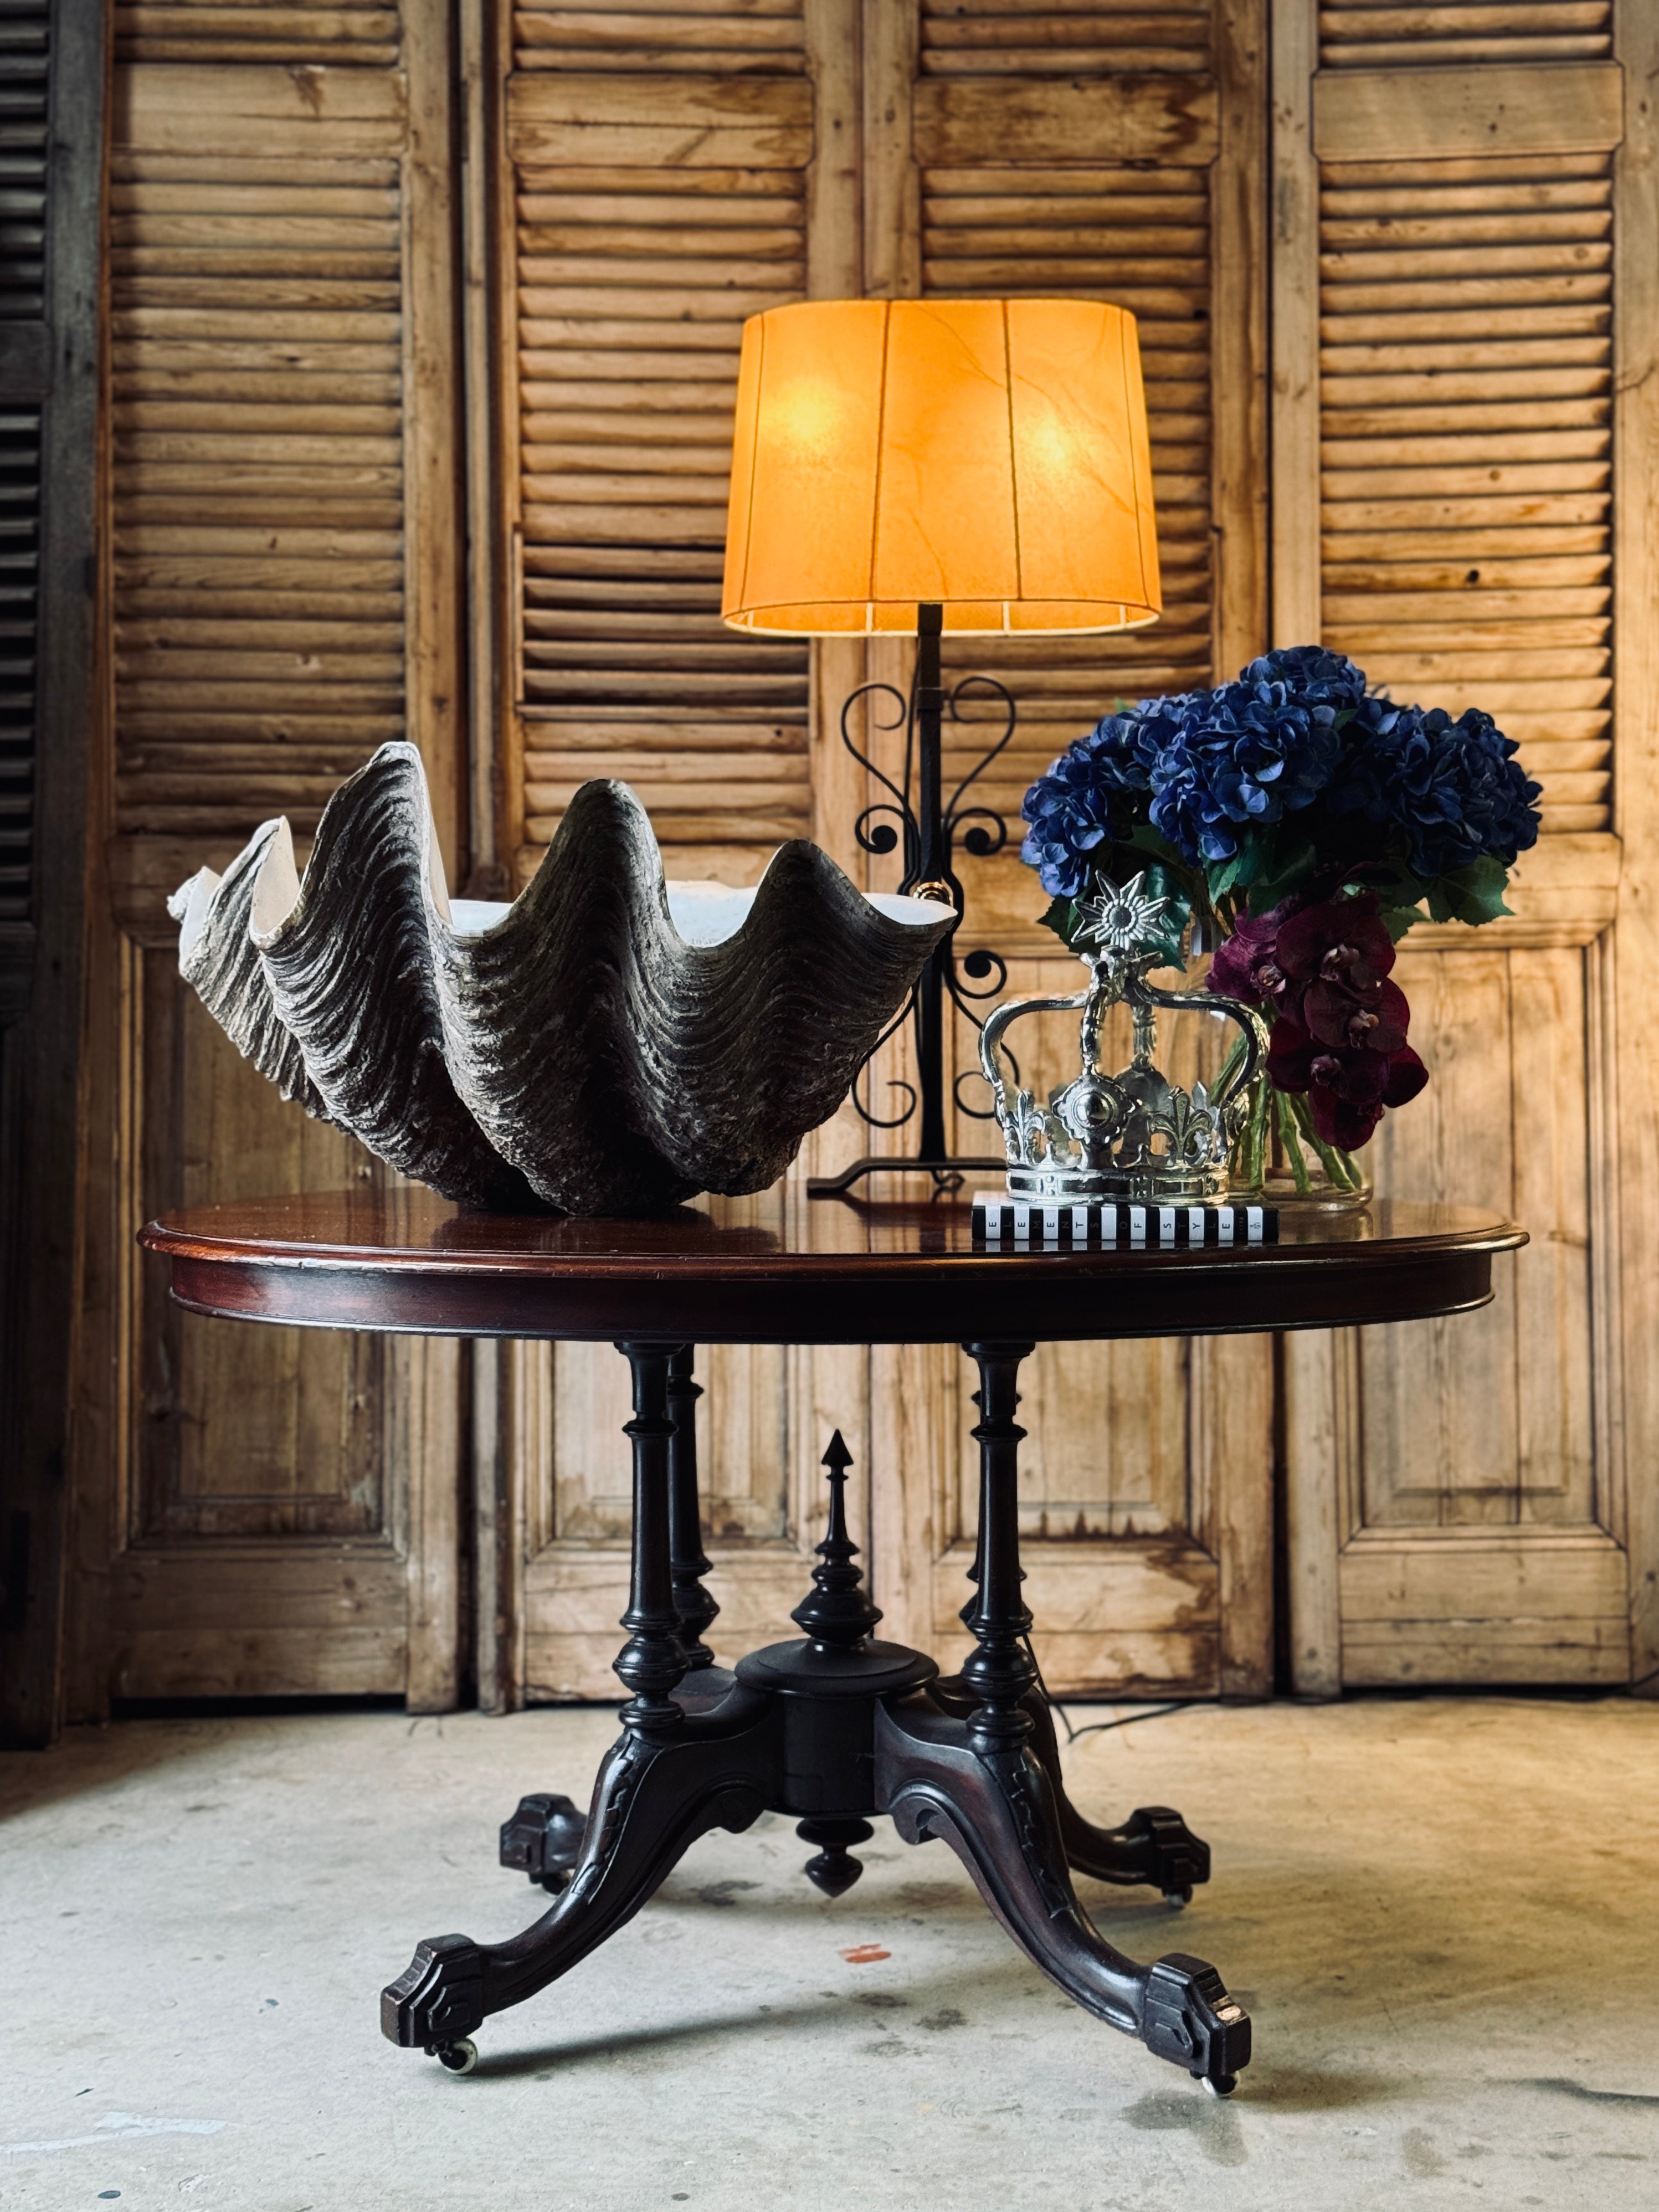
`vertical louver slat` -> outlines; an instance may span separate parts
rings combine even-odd
[[[398,20],[396,6],[289,6],[278,0],[229,0],[229,4],[201,4],[201,0],[185,0],[185,4],[165,4],[165,0],[127,0],[115,8],[116,58],[119,63],[186,62],[206,59],[237,62],[273,62],[287,67],[365,65],[388,67],[396,64],[398,52]]]
[[[31,918],[35,726],[35,668],[38,599],[37,576],[40,478],[40,416],[37,408],[0,410],[0,922],[26,922]]]
[[[48,76],[48,13],[46,6],[25,6],[0,12],[0,323],[40,319],[43,316]]]
[[[339,779],[404,726],[399,173],[398,161],[331,147],[327,122],[264,123],[258,133],[232,123],[191,151],[137,143],[117,150],[111,192],[118,829],[126,832],[244,835],[260,811],[286,811],[303,833]]]
[[[1123,76],[1207,70],[1211,65],[1210,0],[1176,0],[1147,5],[1144,0],[1091,0],[1091,5],[1063,10],[1019,5],[1018,0],[923,0],[921,20],[920,65],[923,76]]]
[[[41,413],[38,405],[21,404],[18,385],[11,385],[12,401],[0,411],[0,924],[25,925],[32,919],[35,760],[38,552],[41,469]],[[9,8],[0,17],[0,326],[40,325],[46,312],[44,264],[48,112],[49,15],[45,5]]]
[[[1014,744],[974,791],[1014,822],[1025,787],[1060,751],[1117,703],[1211,681],[1212,635],[1209,171],[1164,163],[1052,167],[994,165],[994,153],[982,167],[925,167],[922,178],[923,288],[930,296],[1073,295],[1111,301],[1136,314],[1146,387],[1165,611],[1156,625],[1118,638],[946,641],[946,662],[956,678],[977,671],[1000,678],[1015,696],[1020,718]],[[1044,77],[1205,71],[1212,64],[1208,1],[1133,11],[1098,5],[1064,15],[1029,15],[1008,7],[923,0],[921,63],[923,76]],[[978,748],[971,726],[947,735],[948,768],[965,774]],[[989,719],[989,705],[964,703],[964,714]]]
[[[776,112],[798,110],[805,57],[799,0],[771,0],[753,10],[639,15],[628,10],[523,11],[515,17],[514,149],[520,591],[518,716],[522,750],[521,869],[533,868],[577,785],[592,776],[622,777],[645,801],[672,871],[753,880],[775,843],[807,830],[807,650],[804,642],[742,639],[719,621],[732,420],[742,319],[802,296],[805,283],[804,142],[799,126],[769,127]],[[723,143],[709,144],[695,119],[729,79],[741,93]],[[572,73],[588,91],[563,95],[556,80]]]
[[[1455,0],[1443,5],[1364,4],[1364,0],[1324,0],[1318,15],[1322,68],[1440,67],[1462,63],[1606,59],[1612,52],[1611,10],[1607,0],[1508,0],[1508,4],[1487,4],[1487,0]]]

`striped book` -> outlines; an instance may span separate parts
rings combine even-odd
[[[975,1246],[988,1249],[1062,1249],[1257,1245],[1278,1241],[1278,1210],[1260,1205],[1167,1205],[1122,1202],[1050,1202],[983,1192],[972,1200],[972,1231]]]

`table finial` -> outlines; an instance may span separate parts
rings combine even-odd
[[[854,1563],[860,1553],[848,1536],[845,1504],[846,1471],[854,1462],[837,1428],[822,1459],[831,1489],[826,1535],[816,1550],[822,1564],[812,1570],[813,1589],[790,1616],[819,1650],[860,1648],[883,1616],[862,1585],[862,1572]]]

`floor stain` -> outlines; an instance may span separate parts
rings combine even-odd
[[[1513,2086],[1553,2093],[1578,2100],[1595,2104],[1659,2108],[1659,2095],[1594,2089],[1571,2079],[1563,2077],[1523,2077],[1513,2081]]]
[[[1129,2125],[1143,2131],[1190,2133],[1203,2155],[1215,2165],[1231,2167],[1245,2165],[1249,2155],[1238,2116],[1225,2101],[1212,2098],[1206,2093],[1158,2089],[1146,2094],[1121,2114]]]
[[[696,1893],[696,1899],[704,1905],[720,1907],[734,1905],[737,1901],[737,1893],[757,1890],[762,1885],[751,1881],[732,1878],[727,1878],[702,1886]]]
[[[1436,2146],[1431,2134],[1426,2129],[1416,2127],[1406,2130],[1401,2142],[1402,2155],[1407,2172],[1416,2178],[1434,2178],[1446,2170],[1447,2160]]]

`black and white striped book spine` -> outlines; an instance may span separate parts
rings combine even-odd
[[[1148,1249],[1199,1246],[1225,1248],[1278,1242],[1278,1210],[1260,1205],[1167,1205],[1122,1202],[1054,1203],[983,1192],[973,1198],[972,1228],[974,1244],[990,1249]]]

